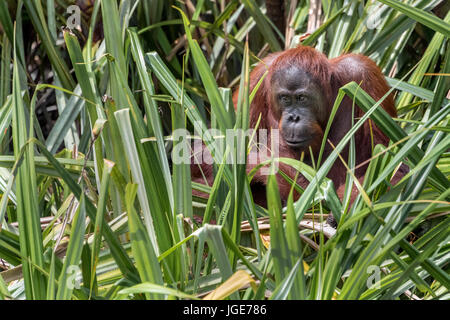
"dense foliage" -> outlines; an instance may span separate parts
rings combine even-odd
[[[450,21],[449,4],[439,0],[359,0],[285,1],[286,30],[277,30],[262,0],[192,1],[140,0],[21,0],[0,2],[0,224],[0,299],[197,299],[449,299],[450,278],[450,181],[449,91],[450,87]],[[334,111],[344,96],[352,98],[391,139],[390,147],[374,146],[368,172],[352,207],[348,196],[355,181],[352,169],[357,151],[352,135],[364,119],[359,120],[336,148],[332,156],[313,169],[294,159],[278,159],[302,170],[312,181],[295,203],[291,197],[283,209],[273,175],[267,185],[268,209],[254,205],[244,164],[216,164],[214,185],[208,187],[191,182],[189,163],[172,163],[172,153],[178,142],[170,135],[176,128],[201,133],[203,141],[214,152],[216,139],[207,132],[208,127],[223,131],[248,127],[249,92],[246,80],[253,65],[269,53],[297,45],[300,41],[316,48],[331,58],[346,52],[364,53],[381,67],[395,95],[398,118],[391,120],[353,82],[341,88]],[[346,196],[341,202],[326,175],[334,161],[345,161],[348,167]],[[403,162],[409,167],[409,173],[394,187],[387,182]],[[337,231],[322,228],[324,218],[332,210],[338,221]],[[242,96],[236,112],[231,101],[231,88],[240,87]],[[339,159],[338,154],[347,143],[350,147],[350,159]],[[208,199],[192,196],[192,188],[210,194]],[[319,2],[321,10],[309,13],[309,6]],[[220,158],[227,155],[218,151],[214,156]]]

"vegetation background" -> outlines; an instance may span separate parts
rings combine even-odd
[[[449,48],[450,24],[449,2],[436,0],[295,0],[291,1],[221,0],[175,1],[157,0],[1,0],[0,5],[0,226],[0,299],[426,299],[449,299],[450,219],[450,143],[449,126],[450,52]],[[277,159],[298,168],[311,182],[297,201],[282,207],[273,176],[267,185],[268,209],[255,206],[249,189],[250,174],[246,174],[244,165],[216,165],[214,185],[208,187],[190,182],[190,164],[171,164],[171,152],[178,142],[170,137],[174,129],[185,128],[204,133],[203,140],[217,160],[237,150],[216,151],[216,142],[206,129],[246,128],[250,95],[247,85],[250,68],[268,53],[297,45],[300,41],[325,53],[330,58],[349,52],[365,53],[379,65],[395,93],[398,118],[391,119],[353,82],[340,89],[334,112],[345,94],[366,111],[328,159],[312,168],[292,159]],[[349,192],[355,182],[352,172],[355,151],[353,132],[369,116],[392,140],[390,147],[375,146],[368,171],[355,203],[349,207]],[[337,198],[335,188],[325,175],[346,143],[351,149],[348,164],[347,193],[342,202]],[[402,162],[411,170],[398,185],[390,187],[388,181]],[[339,223],[336,231],[322,228],[322,221],[331,210]],[[231,101],[231,89],[239,86],[244,98],[235,111]],[[209,194],[208,200],[192,196],[192,188]]]

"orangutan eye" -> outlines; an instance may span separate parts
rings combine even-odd
[[[297,99],[298,102],[305,102],[306,100],[306,96],[302,95],[298,95],[296,99]]]
[[[280,95],[279,97],[279,101],[283,104],[290,104],[291,102],[291,97],[287,95]]]

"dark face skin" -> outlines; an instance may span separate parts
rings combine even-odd
[[[308,73],[295,66],[290,66],[278,71],[273,74],[271,80],[271,95],[273,111],[276,115],[280,117],[279,126],[283,139],[290,148],[301,150],[306,150],[311,146],[320,145],[323,133],[321,124],[325,123],[326,113],[325,97],[319,86]]]

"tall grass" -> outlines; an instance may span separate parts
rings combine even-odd
[[[395,95],[399,118],[391,119],[369,95],[352,82],[341,88],[332,112],[336,112],[344,96],[352,98],[365,113],[317,169],[293,159],[271,159],[296,167],[311,181],[297,202],[291,196],[283,208],[274,175],[267,180],[267,209],[254,204],[250,188],[251,173],[247,175],[245,164],[214,164],[215,180],[211,187],[191,182],[190,164],[172,162],[172,155],[180,141],[170,134],[180,128],[200,135],[217,163],[238,150],[220,148],[209,127],[223,134],[228,129],[247,129],[251,95],[248,86],[250,68],[269,51],[281,50],[280,33],[266,16],[263,1],[163,1],[99,0],[82,12],[81,28],[67,29],[70,14],[66,10],[73,1],[0,1],[1,48],[0,79],[0,299],[9,299],[339,299],[449,299],[450,219],[450,147],[449,124],[450,54],[448,38],[450,34],[450,8],[438,0],[322,1],[322,25],[302,40],[333,58],[349,51],[371,56],[385,73]],[[351,138],[368,117],[392,140],[388,147],[376,145],[357,200],[349,207],[349,197],[355,179],[351,172],[357,147]],[[346,145],[350,145],[349,169],[346,192],[342,201],[337,197],[335,187],[326,175]],[[294,36],[281,39],[290,46],[296,46],[307,27],[309,1],[299,1],[288,22]],[[409,173],[394,187],[387,182],[403,162],[409,167]],[[336,231],[325,227],[323,219],[331,210],[339,223]],[[231,87],[239,86],[240,97],[236,112],[231,100]],[[192,189],[209,195],[208,199],[192,195]]]

